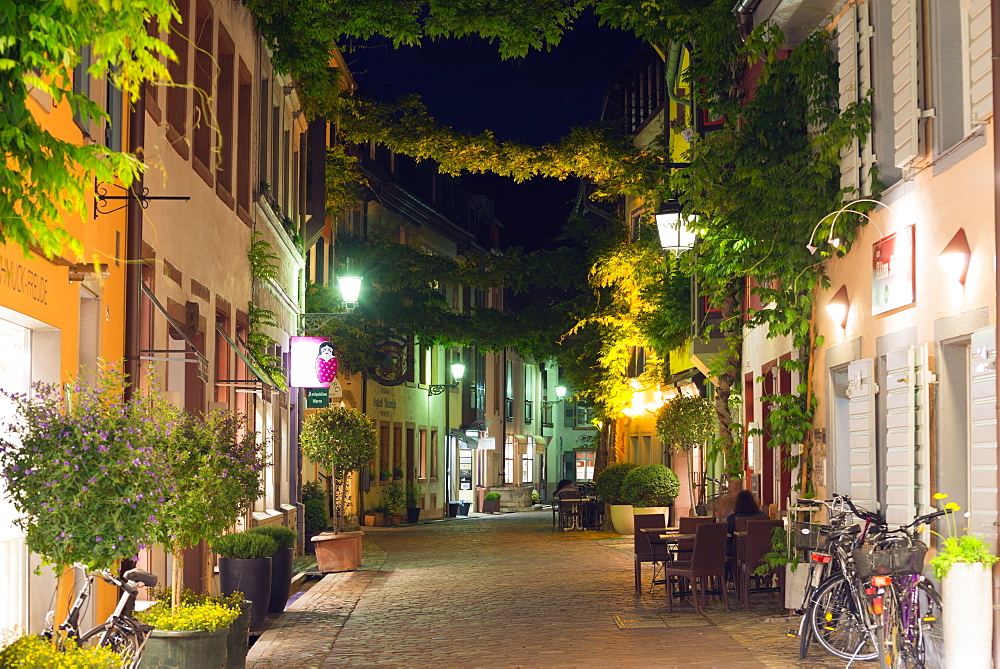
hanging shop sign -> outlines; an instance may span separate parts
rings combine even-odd
[[[306,408],[325,408],[329,406],[329,399],[330,397],[329,388],[324,387],[322,388],[306,388]]]
[[[878,240],[873,246],[872,265],[872,314],[877,315],[914,303],[915,299],[914,225]]]
[[[290,357],[289,386],[300,388],[328,388],[336,379],[338,365],[333,344],[325,338],[319,337],[290,337]]]
[[[479,450],[495,450],[496,437],[482,437],[478,439],[478,444],[477,446]]]

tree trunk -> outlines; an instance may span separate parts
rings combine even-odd
[[[740,283],[735,281],[729,284],[729,289],[721,304],[722,322],[731,326],[723,332],[726,341],[734,343],[725,347],[722,352],[723,358],[717,365],[718,373],[715,382],[716,388],[714,403],[719,425],[719,451],[727,458],[735,452],[732,428],[733,419],[729,404],[733,391],[734,385],[738,384],[741,367],[739,344],[733,341],[740,337],[737,329],[741,324],[739,319]],[[729,478],[733,478],[737,469],[743,469],[735,462],[726,462],[725,465]]]
[[[181,604],[181,597],[183,589],[183,555],[184,549],[180,542],[176,542],[173,547],[173,559],[171,585],[171,608],[175,611]]]

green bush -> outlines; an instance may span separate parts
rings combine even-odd
[[[180,606],[176,611],[171,611],[169,602],[161,601],[151,607],[135,613],[137,619],[160,630],[214,631],[229,627],[235,620],[239,614],[239,610],[216,603],[193,604]]]
[[[305,531],[313,534],[321,532],[327,528],[329,523],[325,502],[321,500],[313,499],[304,500],[305,524]]]
[[[397,481],[393,481],[384,487],[382,499],[382,505],[388,514],[399,514],[403,512],[406,502],[406,493],[405,486],[401,483]]]
[[[502,496],[500,492],[494,492],[489,492],[485,494],[484,501],[499,501]]]
[[[82,649],[71,639],[65,641],[65,652],[58,650],[51,642],[36,635],[22,636],[0,651],[0,667],[80,667],[110,669],[116,669],[124,664],[123,657],[106,647]]]
[[[612,463],[599,473],[595,480],[595,491],[598,499],[609,504],[628,504],[623,498],[621,491],[622,484],[629,472],[638,466],[631,462]]]
[[[242,532],[223,535],[216,538],[212,543],[212,549],[221,557],[232,559],[250,559],[269,558],[277,549],[277,543],[273,538],[261,533]]]
[[[664,465],[653,464],[636,467],[627,473],[621,485],[620,496],[624,503],[642,508],[651,507],[669,506],[675,499],[680,489],[679,481],[675,473]]]
[[[406,486],[406,508],[416,508],[420,506],[420,499],[422,494],[422,490],[420,486],[413,484]]]
[[[273,539],[277,545],[277,549],[283,549],[294,548],[297,540],[297,533],[292,529],[284,526],[276,525],[261,525],[250,529],[248,532],[262,534]]]
[[[302,485],[301,494],[301,500],[304,505],[308,500],[313,500],[321,502],[325,502],[326,493],[318,481],[310,481]]]

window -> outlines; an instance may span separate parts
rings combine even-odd
[[[234,45],[225,30],[220,25],[219,34],[219,41],[217,92],[217,106],[219,153],[217,171],[217,188],[225,201],[232,202],[233,186],[234,116],[234,90],[235,66]]]
[[[635,378],[641,376],[644,372],[646,368],[646,350],[642,347],[629,347],[630,351],[630,358],[627,375],[630,378]]]
[[[506,420],[511,423],[514,419],[514,374],[513,361],[508,360],[506,363],[505,393],[506,403],[505,408]]]
[[[564,403],[564,423],[566,427],[581,428],[593,428],[594,410],[591,406],[567,399]]]
[[[109,117],[105,125],[105,144],[111,151],[122,152],[124,127],[123,120],[123,108],[124,102],[121,90],[115,86],[109,73],[106,79],[106,102],[105,107]]]
[[[390,429],[388,423],[381,423],[379,430],[379,478],[381,479],[384,471],[391,471],[390,464]]]
[[[514,473],[515,461],[515,440],[513,435],[507,435],[504,445],[504,462],[503,479],[505,484],[513,484],[515,481]]]
[[[418,478],[426,480],[428,471],[427,432],[424,428],[419,431],[419,438],[418,469]]]
[[[241,59],[239,69],[238,114],[237,137],[237,163],[236,167],[237,175],[236,193],[238,206],[245,212],[250,213],[251,186],[251,162],[250,158],[252,115],[252,79],[249,71]],[[266,136],[261,132],[260,137]]]
[[[524,396],[525,400],[524,405],[524,424],[531,424],[533,417],[533,407],[535,395],[535,382],[537,375],[536,368],[532,365],[523,365],[522,369],[524,376]]]
[[[73,92],[89,98],[91,93],[91,78],[88,72],[92,58],[92,50],[90,46],[83,46],[81,49],[81,60],[74,69],[73,76]],[[85,137],[90,137],[90,123],[91,119],[84,110],[78,110],[74,111],[73,119],[83,133]]]
[[[197,1],[197,19],[195,23],[195,33],[194,85],[199,91],[194,97],[193,144],[194,156],[201,164],[203,171],[202,176],[211,182],[211,158],[213,146],[213,129],[214,121],[211,111],[211,104],[213,92],[212,82],[215,77],[214,44],[214,28],[210,5],[201,0]]]
[[[430,464],[430,475],[431,479],[436,479],[438,476],[438,450],[437,446],[438,440],[438,433],[435,429],[431,431],[429,449],[431,466]]]
[[[594,467],[596,456],[596,451],[592,450],[580,450],[575,452],[576,469],[575,473],[577,481],[589,481],[593,480]]]
[[[228,403],[229,399],[229,385],[218,382],[234,379],[229,373],[231,353],[229,345],[221,332],[228,332],[229,323],[226,314],[217,311],[216,316],[215,357],[215,394],[214,401]]]
[[[402,446],[402,427],[397,425],[393,429],[393,458],[392,465],[394,469],[398,467],[401,470],[405,471],[403,467]]]
[[[525,447],[525,451],[522,455],[521,470],[521,483],[533,483],[533,477],[534,458],[535,444],[533,438],[529,436]]]

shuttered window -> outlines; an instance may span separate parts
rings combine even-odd
[[[850,362],[848,370],[848,386],[847,393],[849,401],[850,477],[851,485],[850,494],[855,503],[871,510],[876,510],[875,469],[876,465],[875,450],[875,385],[873,375],[874,367],[872,358]]]
[[[967,48],[965,52],[967,56],[966,85],[968,94],[968,111],[966,132],[970,131],[985,120],[992,114],[991,45],[990,14],[990,0],[967,0],[963,8],[963,30]]]
[[[995,326],[975,331],[971,337],[972,359],[970,374],[971,383],[970,394],[970,450],[969,533],[987,539],[996,549],[997,533],[997,440],[996,349]]]
[[[907,167],[921,155],[919,124],[920,118],[920,93],[921,87],[919,37],[919,0],[892,0],[891,12],[892,26],[893,105],[895,165],[901,168]]]

